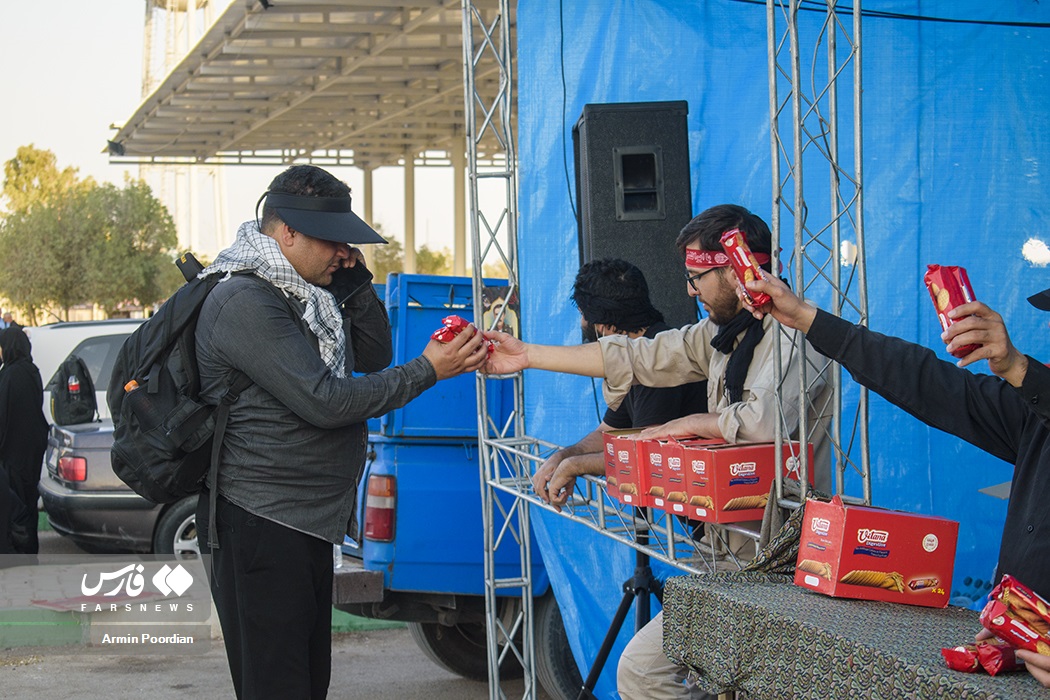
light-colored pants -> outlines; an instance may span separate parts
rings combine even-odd
[[[687,668],[672,662],[663,652],[663,613],[661,612],[630,640],[619,661],[617,671],[618,692],[622,700],[714,700],[718,697],[701,691],[686,684]]]

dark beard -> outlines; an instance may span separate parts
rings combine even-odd
[[[585,321],[582,325],[582,331],[585,344],[586,342],[597,342],[598,338],[597,333],[592,323]]]

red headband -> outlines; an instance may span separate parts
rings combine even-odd
[[[686,266],[693,268],[705,267],[709,268],[718,267],[725,267],[730,265],[730,257],[723,251],[714,251],[687,249],[685,261]],[[759,265],[768,264],[771,259],[770,255],[765,253],[753,253],[756,261]]]

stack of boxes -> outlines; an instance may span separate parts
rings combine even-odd
[[[761,519],[775,474],[775,446],[769,443],[731,445],[718,440],[696,438],[682,440],[676,439],[636,440],[637,429],[605,433],[606,488],[610,496],[624,503],[640,507],[652,507],[695,520],[717,523],[731,523]],[[784,443],[783,461],[785,477],[798,478],[800,443]],[[807,445],[810,463],[812,463],[812,447]]]

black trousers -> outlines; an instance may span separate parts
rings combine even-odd
[[[216,516],[219,548],[211,552],[210,581],[212,595],[223,632],[228,660],[237,697],[249,700],[269,698],[284,700],[325,699],[331,677],[332,544],[250,513],[219,496]],[[202,553],[207,553],[208,497],[205,491],[199,499],[197,514],[198,542]]]

